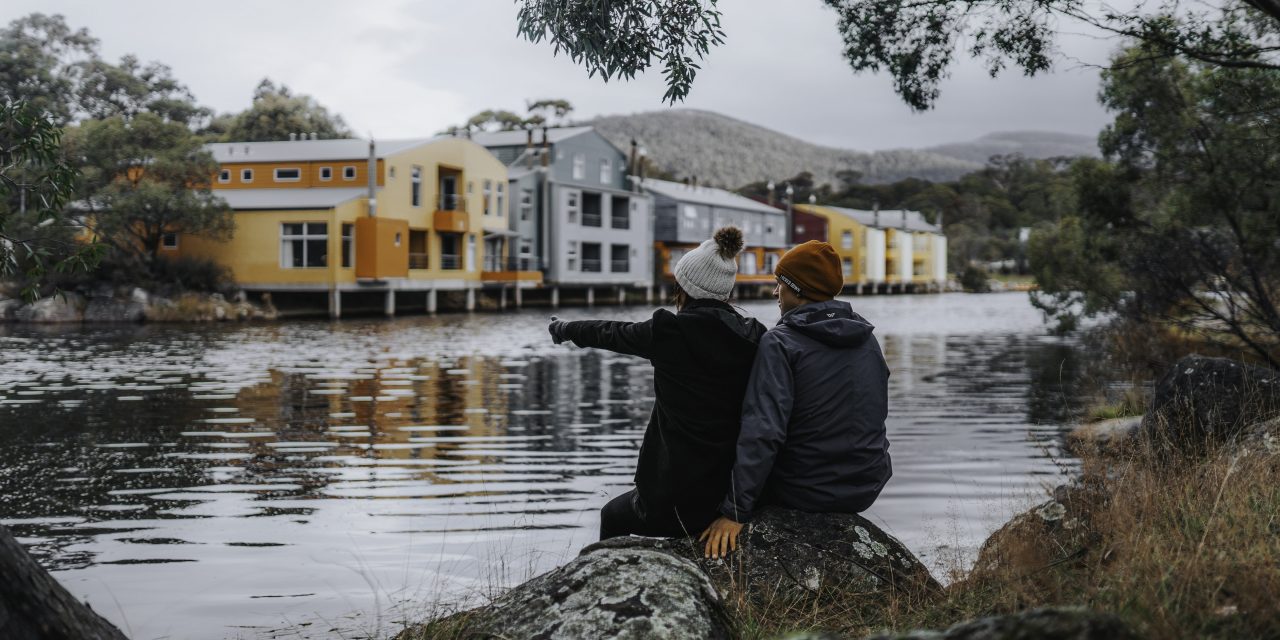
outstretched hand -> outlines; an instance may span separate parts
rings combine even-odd
[[[548,326],[548,330],[554,343],[558,345],[562,343],[567,339],[564,335],[564,326],[568,323],[564,321],[559,320],[557,316],[551,316]]]
[[[743,528],[742,524],[721,515],[699,535],[699,541],[705,541],[704,557],[718,559],[726,556],[731,551],[737,551],[737,538]]]

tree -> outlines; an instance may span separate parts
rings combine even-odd
[[[1109,163],[1082,163],[1075,173],[1080,213],[1040,231],[1033,244],[1032,265],[1043,292],[1036,301],[1051,315],[1069,322],[1080,316],[1108,312],[1143,321],[1167,322],[1229,347],[1238,348],[1280,368],[1280,184],[1274,177],[1280,174],[1280,73],[1263,68],[1223,66],[1210,61],[1170,59],[1146,44],[1125,51],[1105,74],[1101,100],[1116,116],[1099,139]],[[1076,246],[1075,256],[1061,249]]]
[[[993,77],[1012,65],[1028,76],[1048,70],[1057,54],[1053,47],[1059,33],[1085,26],[1148,45],[1147,56],[1191,58],[1210,65],[1239,68],[1280,69],[1280,0],[1246,0],[1200,11],[1183,9],[1175,0],[1164,0],[1156,11],[1145,13],[1108,9],[1092,10],[1078,0],[934,0],[919,2],[867,0],[822,0],[837,13],[837,27],[845,43],[843,54],[854,71],[887,71],[893,79],[895,90],[910,107],[919,111],[931,108],[960,46],[967,43],[968,54],[983,59]],[[659,63],[668,82],[664,100],[674,103],[687,97],[701,59],[724,40],[716,0],[623,0],[616,2],[571,2],[567,0],[522,0],[518,16],[518,33],[532,42],[550,41],[556,54],[563,51],[595,77],[628,79]]]
[[[238,114],[216,118],[204,133],[217,137],[222,140],[243,142],[288,140],[291,133],[316,133],[320,139],[348,138],[352,135],[341,116],[332,114],[309,95],[295,95],[283,84],[278,85],[265,77],[255,89],[250,108]]]
[[[225,202],[211,191],[210,183],[219,166],[204,148],[202,139],[180,123],[172,122],[148,111],[130,118],[119,116],[85,122],[69,136],[69,145],[74,158],[81,164],[83,176],[78,192],[86,209],[86,226],[104,243],[110,246],[117,256],[154,271],[157,267],[163,236],[167,233],[197,234],[216,239],[228,239],[234,230],[233,217]]]
[[[55,126],[66,125],[79,111],[79,84],[84,62],[96,58],[98,41],[84,29],[72,30],[62,16],[34,13],[13,21],[0,32],[0,102],[11,104],[24,102],[37,112],[46,114]]]
[[[130,118],[144,112],[152,113],[167,121],[193,126],[210,115],[210,111],[195,104],[195,99],[189,90],[172,76],[169,67],[155,62],[143,65],[133,56],[125,55],[117,66],[95,58],[82,64],[80,85],[78,90],[80,107],[88,118],[103,119],[118,115]]]
[[[530,115],[526,120],[529,124],[540,125],[550,121],[554,118],[554,124],[558,125],[564,122],[574,109],[569,101],[562,99],[545,99],[533,101],[527,101],[526,110]]]
[[[62,130],[54,125],[52,117],[25,103],[0,103],[0,277],[20,276],[25,280],[24,297],[30,299],[39,295],[39,282],[49,269],[62,272],[91,269],[97,258],[97,246],[76,242],[63,208],[72,196],[77,174],[64,158],[61,149]]]

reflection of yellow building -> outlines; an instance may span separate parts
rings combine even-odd
[[[425,139],[376,142],[355,139],[211,144],[206,147],[221,165],[212,187],[234,210],[236,232],[229,242],[172,235],[164,238],[167,253],[209,258],[229,268],[238,284],[247,290],[326,292],[332,315],[340,315],[343,293],[367,291],[385,293],[388,312],[394,312],[396,291],[423,292],[422,304],[433,311],[436,291],[466,291],[469,305],[474,303],[474,291],[485,279],[485,265],[504,264],[509,254],[505,166],[482,146],[463,138],[441,137]],[[500,255],[486,256],[486,249]]]
[[[946,240],[940,226],[928,223],[919,212],[904,210],[862,210],[826,206],[799,204],[794,207],[796,211],[823,218],[827,221],[827,240],[835,249],[841,260],[846,286],[887,286],[902,289],[910,285],[940,286],[946,283]]]

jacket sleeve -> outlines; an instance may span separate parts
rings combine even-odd
[[[748,522],[754,514],[778,452],[785,441],[794,397],[792,370],[783,345],[771,330],[761,339],[748,384],[743,406],[741,428],[736,451],[736,461],[732,470],[730,492],[720,506],[720,514],[741,523]]]
[[[568,322],[563,329],[564,336],[578,346],[604,349],[623,354],[634,355],[648,359],[652,359],[653,347],[653,318],[642,322],[606,321],[578,321]]]

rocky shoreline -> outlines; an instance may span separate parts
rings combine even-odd
[[[104,286],[89,292],[75,291],[61,292],[29,302],[17,297],[0,295],[0,323],[59,324],[92,323],[124,323],[209,322],[275,320],[280,315],[268,300],[260,304],[250,303],[242,291],[229,299],[221,293],[200,293],[186,292],[171,296],[157,295],[138,287],[119,288]]]
[[[706,560],[694,541],[629,537],[589,545],[571,562],[516,587],[484,606],[405,628],[395,640],[430,638],[730,638],[775,636],[744,632],[735,610],[783,611],[782,619],[842,599],[846,617],[892,606],[955,610],[951,603],[974,597],[956,590],[982,591],[1007,578],[1037,587],[1075,572],[1085,575],[1119,551],[1113,548],[1099,552],[1104,507],[1116,498],[1105,479],[1113,472],[1104,470],[1101,476],[1086,474],[1054,490],[1051,499],[1013,518],[985,542],[967,582],[943,588],[907,548],[861,516],[768,509],[744,531],[740,549],[727,560]],[[1280,447],[1280,372],[1219,358],[1189,356],[1179,361],[1159,382],[1146,415],[1084,425],[1069,435],[1068,444],[1085,455],[1130,456],[1127,463],[1171,460],[1174,465],[1221,454],[1234,458],[1260,454],[1273,457]],[[1159,637],[1143,620],[1067,603],[1048,607],[1023,605],[958,622],[951,622],[903,633],[860,634],[870,640],[1015,640],[1032,639],[1093,640]],[[817,631],[784,636],[790,640],[836,640],[852,636]],[[1233,605],[1221,609],[1229,617],[1239,609]],[[1066,572],[1054,579],[1046,570]],[[814,628],[803,621],[795,629]]]

